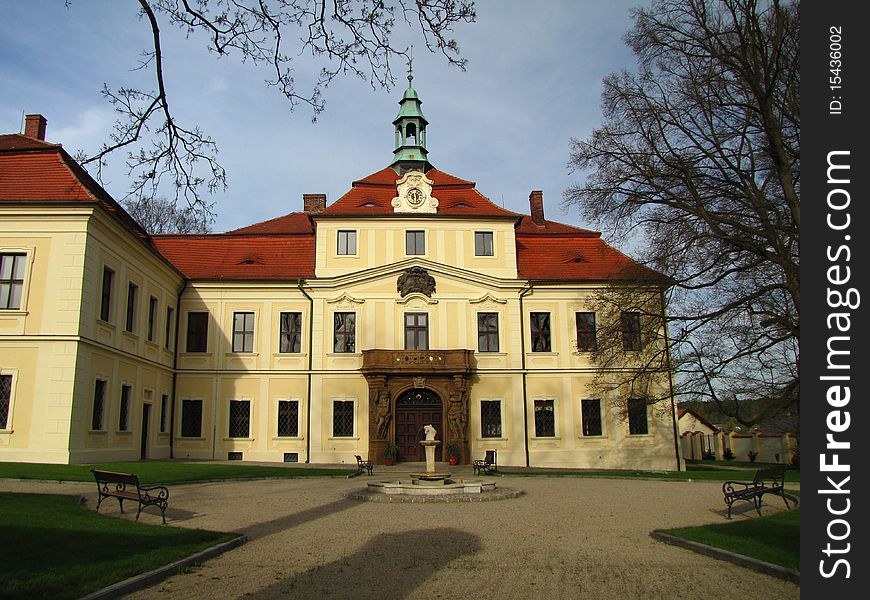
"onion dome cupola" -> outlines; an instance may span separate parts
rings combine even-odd
[[[391,166],[399,176],[411,170],[418,170],[424,172],[433,167],[428,160],[426,145],[426,126],[428,122],[423,115],[420,107],[422,103],[412,85],[413,75],[409,73],[408,78],[409,84],[400,103],[400,109],[398,115],[393,122],[395,129],[395,145],[394,158]]]

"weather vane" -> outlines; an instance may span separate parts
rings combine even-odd
[[[408,76],[409,86],[413,78],[412,72],[413,68],[413,45],[411,45],[408,56]]]

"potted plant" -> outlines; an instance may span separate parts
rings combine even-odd
[[[388,466],[396,464],[397,458],[398,460],[399,449],[398,445],[393,442],[388,443],[384,452],[384,464]]]
[[[456,442],[452,442],[446,445],[446,452],[448,459],[449,465],[457,465],[458,463],[460,452],[460,446]]]

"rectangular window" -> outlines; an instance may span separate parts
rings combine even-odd
[[[101,300],[100,319],[106,322],[110,321],[111,300],[112,294],[114,271],[104,266],[101,293]]]
[[[648,434],[647,405],[645,399],[628,399],[628,412],[629,434],[633,435]]]
[[[339,353],[355,353],[355,313],[334,313],[334,352]]]
[[[11,406],[12,375],[0,375],[0,430],[5,430],[9,428],[9,418]]]
[[[278,437],[298,437],[299,412],[299,401],[278,401]]]
[[[582,425],[582,430],[583,436],[602,436],[601,403],[600,399],[581,399]]]
[[[0,309],[20,309],[23,289],[24,277],[24,271],[26,259],[26,254],[0,254]]]
[[[481,403],[481,433],[483,438],[502,438],[501,410],[501,401],[497,400],[483,400]]]
[[[499,352],[498,313],[478,313],[478,352]]]
[[[170,349],[172,344],[173,322],[174,311],[172,307],[167,307],[166,316],[165,330],[165,334],[164,341],[166,349]]]
[[[136,313],[136,306],[138,286],[130,281],[128,284],[128,289],[125,330],[129,332],[133,332],[135,323]]]
[[[201,437],[202,412],[202,400],[182,400],[181,431],[181,436],[195,438]]]
[[[118,431],[128,431],[129,427],[129,419],[130,399],[132,387],[128,385],[122,385],[121,390]]]
[[[534,312],[530,314],[531,332],[531,352],[551,352],[550,320],[550,313],[542,312]]]
[[[186,348],[187,352],[207,352],[208,324],[209,314],[206,312],[188,312],[187,342]]]
[[[640,313],[636,312],[621,312],[621,326],[623,345],[624,351],[637,351],[641,350],[641,336]]]
[[[535,437],[555,437],[554,400],[534,400]]]
[[[428,339],[428,314],[424,313],[405,313],[405,350],[426,350],[429,348]]]
[[[166,423],[168,403],[168,394],[162,394],[161,397],[160,411],[159,432],[164,434],[166,431]]]
[[[280,312],[280,331],[279,352],[284,353],[297,353],[301,352],[301,348],[302,314],[298,312]]]
[[[154,340],[154,332],[156,315],[157,307],[157,298],[151,296],[149,299],[148,322],[147,333],[147,340],[153,342]]]
[[[590,352],[597,350],[597,342],[595,316],[595,312],[576,312],[576,319],[577,345],[577,350],[581,352]]]
[[[357,255],[356,245],[357,247],[357,232],[348,230],[339,230],[337,238],[337,255]]]
[[[229,417],[228,438],[250,438],[250,401],[242,400],[230,400],[229,405]]]
[[[103,430],[103,419],[105,399],[106,380],[96,379],[92,414],[92,430],[97,431]]]
[[[333,401],[333,437],[352,437],[354,430],[354,401]]]
[[[425,255],[425,235],[424,231],[406,231],[406,255]]]
[[[475,256],[494,256],[493,237],[493,232],[475,232]]]
[[[254,312],[235,312],[233,322],[233,331],[232,352],[253,352],[254,334]]]

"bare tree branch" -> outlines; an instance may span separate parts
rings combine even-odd
[[[585,140],[572,140],[571,167],[591,172],[585,181],[565,191],[565,204],[579,206],[588,218],[615,236],[642,233],[647,264],[671,277],[675,283],[668,296],[676,379],[682,395],[715,400],[746,425],[797,404],[800,312],[798,236],[800,217],[799,9],[797,3],[760,0],[655,0],[649,8],[635,11],[635,26],[625,37],[638,59],[638,72],[613,74],[604,81],[603,106],[606,121]],[[602,302],[615,306],[632,300],[625,290],[604,290]],[[766,399],[750,414],[738,409],[740,399]],[[661,364],[650,355],[644,368],[659,369]]]
[[[83,165],[90,165],[99,181],[112,153],[125,150],[127,172],[133,182],[127,196],[136,205],[157,198],[169,185],[176,204],[182,200],[202,224],[214,221],[213,206],[205,196],[227,187],[227,174],[218,161],[218,145],[196,126],[186,126],[172,110],[161,45],[162,26],[179,27],[190,38],[205,34],[208,48],[220,57],[232,56],[244,63],[266,67],[272,72],[265,84],[281,91],[292,111],[302,104],[311,110],[313,120],[324,110],[323,91],[336,77],[349,74],[369,81],[373,87],[391,88],[395,81],[391,65],[397,59],[407,59],[407,49],[393,46],[395,11],[401,11],[406,24],[419,29],[429,50],[442,54],[450,63],[464,69],[465,59],[459,57],[457,43],[449,37],[455,24],[475,21],[474,0],[215,0],[138,0],[141,14],[152,32],[152,46],[144,53],[137,70],[152,70],[157,91],[123,87],[114,90],[105,85],[102,93],[119,115],[109,140],[90,156],[80,152],[76,157]],[[306,54],[319,66],[309,90],[299,90],[294,75],[294,61]]]

